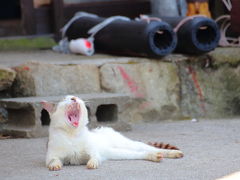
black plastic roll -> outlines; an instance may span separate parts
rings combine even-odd
[[[177,42],[177,38],[175,33],[170,25],[164,22],[156,21],[152,21],[148,23],[144,21],[137,21],[131,20],[127,21],[123,20],[115,20],[95,34],[94,39],[94,43],[96,51],[106,52],[108,53],[115,54],[141,56],[147,56],[154,57],[163,56],[168,54],[172,52],[176,47]],[[87,33],[89,29],[105,20],[105,18],[95,17],[82,17],[75,21],[71,24],[66,32],[66,37],[70,40],[80,38],[86,38],[90,36]]]
[[[215,21],[209,18],[205,17],[198,16],[186,21],[183,25],[180,26],[176,33],[177,33],[178,43],[175,52],[181,53],[194,54],[199,54],[206,53],[216,48],[218,44],[220,38],[220,34],[218,26]],[[180,22],[185,18],[181,17],[160,17],[162,20],[168,23],[174,28],[176,28]]]

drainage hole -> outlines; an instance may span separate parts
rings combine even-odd
[[[50,123],[50,117],[48,112],[44,109],[41,111],[41,125],[44,126],[48,126]]]
[[[117,121],[117,119],[118,109],[116,104],[109,104],[107,105],[102,105],[98,106],[96,114],[97,121],[100,122],[112,122]]]

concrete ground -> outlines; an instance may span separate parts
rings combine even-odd
[[[179,147],[185,154],[184,158],[180,159],[164,159],[161,163],[156,163],[140,160],[107,161],[102,164],[98,170],[89,170],[84,166],[66,166],[60,171],[54,172],[48,171],[44,164],[46,149],[46,144],[47,138],[33,139],[14,139],[0,140],[0,180],[11,179],[21,180],[30,179],[64,179],[99,180],[103,179],[120,180],[153,180],[157,179],[166,180],[212,180],[240,170],[239,166],[240,162],[239,150],[240,148],[240,135],[239,131],[240,123],[240,119],[225,119],[223,120],[201,120],[198,122],[191,122],[190,120],[180,121],[170,121],[134,124],[132,131],[127,132],[123,132],[123,134],[133,139],[145,142],[151,141],[154,142],[156,141],[170,143]]]
[[[137,62],[148,62],[149,59],[137,57],[129,57],[112,55],[104,54],[99,54],[99,53],[93,56],[87,56],[71,54],[63,54],[55,52],[51,50],[20,50],[16,51],[12,50],[6,51],[1,51],[0,49],[0,65],[3,65],[8,67],[12,67],[20,65],[29,62],[37,62],[55,64],[94,64],[101,65],[107,63],[115,63],[113,62],[123,63],[132,62],[130,63]],[[171,54],[165,57],[161,60],[168,61],[172,61],[172,59],[180,61],[182,60],[186,60],[188,58],[184,56],[179,54]]]
[[[22,50],[20,51],[0,51],[0,64],[5,66],[12,67],[17,66],[23,64],[27,62],[38,62],[54,64],[98,64],[100,65],[107,62],[127,62],[131,60],[137,59],[139,62],[139,58],[124,57],[114,56],[103,54],[97,54],[93,56],[88,57],[88,56],[77,55],[71,54],[63,54],[54,52],[51,50]]]

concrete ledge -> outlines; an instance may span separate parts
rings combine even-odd
[[[20,137],[39,137],[48,135],[48,126],[50,122],[49,116],[46,110],[42,109],[40,102],[44,100],[55,103],[59,102],[64,96],[51,96],[47,97],[37,97],[17,98],[1,99],[0,103],[0,107],[5,108],[8,113],[8,119],[6,123],[2,126],[2,132],[5,133]],[[129,100],[129,96],[122,94],[118,94],[102,93],[100,94],[81,94],[75,95],[81,98],[85,101],[89,112],[90,127],[94,127],[98,126],[107,125],[112,127],[118,130],[129,130],[130,126],[127,122],[123,120],[121,114]]]
[[[69,94],[94,93],[100,92],[100,88],[98,66],[89,64],[79,65],[60,65],[43,63],[31,62],[32,63],[27,63],[20,66],[14,68],[17,73],[17,75],[12,87],[12,93],[14,97],[29,96],[53,96]]]

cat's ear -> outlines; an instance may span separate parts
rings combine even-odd
[[[48,111],[48,113],[53,113],[55,109],[55,104],[45,101],[42,101],[40,102],[43,108],[44,109]]]

